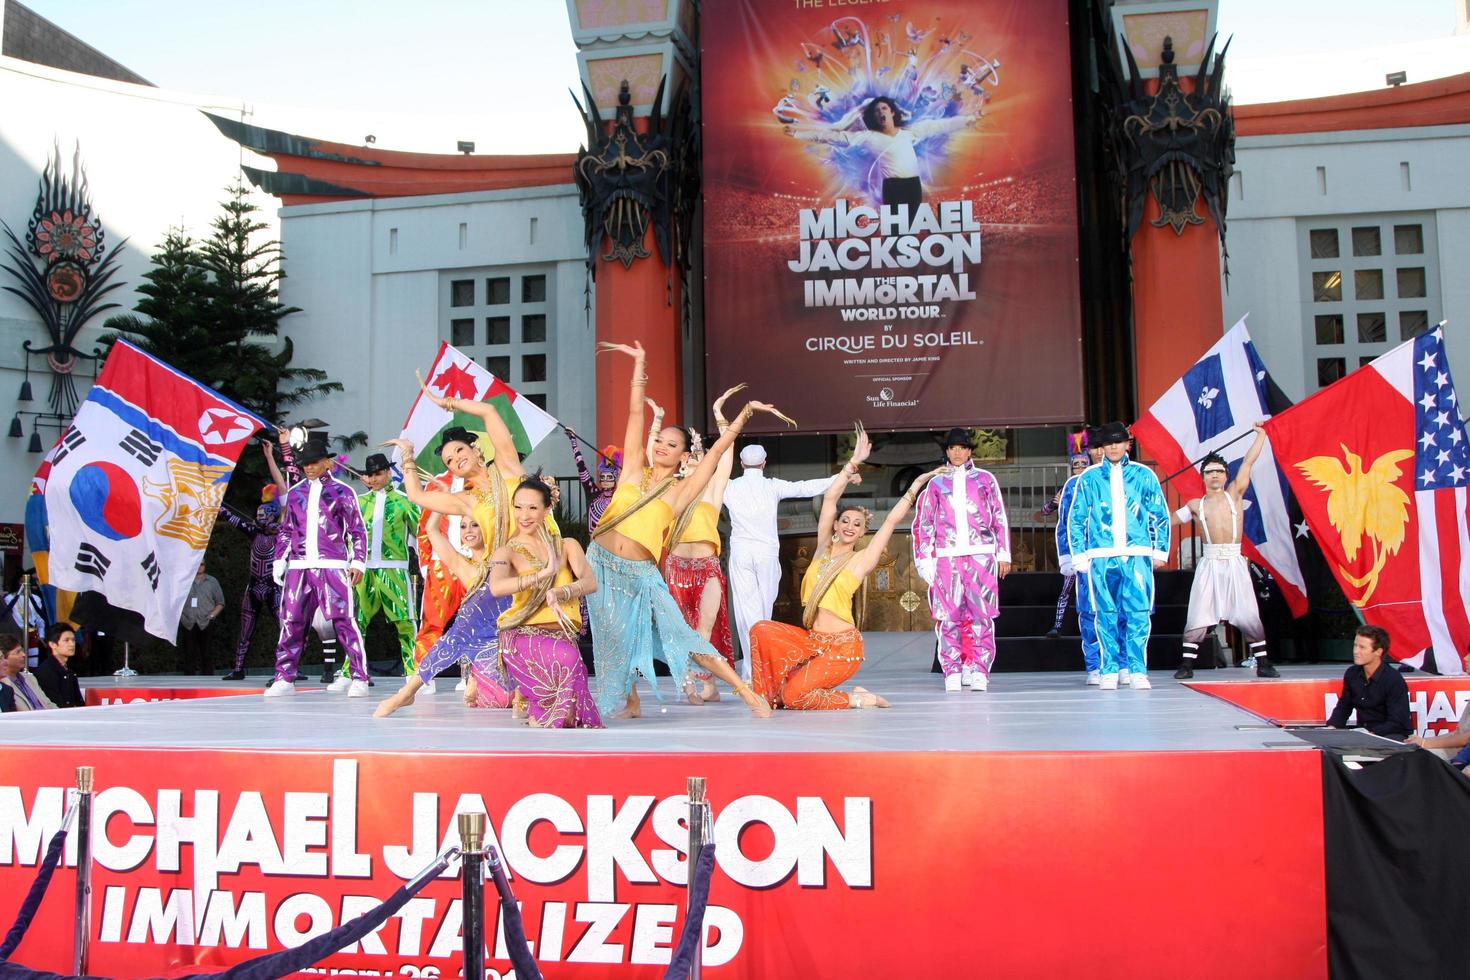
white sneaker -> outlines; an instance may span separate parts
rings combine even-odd
[[[430,680],[422,684],[421,689],[423,693],[430,695],[434,695],[436,691],[436,686],[434,680]]]
[[[944,688],[947,693],[955,693],[961,691],[962,678],[958,672],[954,674],[946,675],[944,681]]]
[[[1131,671],[1127,669],[1120,669],[1118,677],[1119,686],[1122,687],[1130,685],[1132,677]]]
[[[1116,690],[1119,685],[1119,676],[1116,674],[1106,674],[1101,676],[1099,686],[1101,690]]]
[[[1087,686],[1099,686],[1101,681],[1101,673],[1099,669],[1087,672],[1086,682]]]
[[[328,686],[327,690],[331,692],[341,692],[347,690],[352,682],[349,676],[338,674]]]
[[[347,690],[347,696],[350,698],[367,697],[369,693],[369,683],[365,680],[350,680]]]
[[[978,672],[968,667],[962,667],[961,676],[961,683],[963,687],[972,687]]]
[[[988,678],[984,673],[976,672],[972,677],[970,689],[974,692],[984,692],[988,691]]]
[[[463,692],[466,688],[466,680],[461,679],[454,688],[455,692]]]
[[[295,686],[293,682],[288,681],[281,679],[276,679],[263,693],[263,697],[276,697],[293,694],[295,693]]]
[[[1145,674],[1136,674],[1131,677],[1129,686],[1135,690],[1146,690],[1151,689],[1152,685]]]

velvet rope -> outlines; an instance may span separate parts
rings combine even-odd
[[[360,940],[383,924],[442,871],[456,855],[457,851],[440,857],[433,866],[396,891],[385,901],[369,912],[311,940],[297,948],[263,955],[236,965],[224,971],[181,975],[170,980],[275,980],[304,969],[347,946]],[[83,980],[69,975],[34,970],[9,962],[0,962],[0,980]]]
[[[52,836],[49,846],[25,899],[17,912],[15,920],[0,947],[0,962],[8,959],[25,935],[47,890],[64,848],[68,832],[64,826]]]
[[[487,864],[491,871],[500,900],[501,914],[501,925],[505,940],[507,952],[517,980],[542,980],[542,975],[526,940],[520,908],[510,887],[498,854],[493,847],[487,852]]]
[[[702,845],[690,889],[690,908],[682,931],[668,968],[664,974],[664,980],[683,980],[688,977],[695,957],[703,941],[703,925],[715,861],[715,844],[711,842]]]

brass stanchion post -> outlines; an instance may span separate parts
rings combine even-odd
[[[462,854],[463,964],[462,976],[468,980],[481,980],[484,975],[485,929],[484,890],[484,837],[487,817],[484,813],[465,813],[458,816],[458,829]]]
[[[89,944],[92,883],[92,813],[94,769],[89,766],[79,766],[76,771],[78,797],[77,808],[77,867],[75,897],[72,975],[81,976],[87,975]]]

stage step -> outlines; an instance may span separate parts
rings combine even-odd
[[[1003,610],[1011,606],[1033,606],[1054,605],[1064,578],[1057,572],[1015,572],[1000,581],[1000,603]],[[1164,570],[1155,572],[1155,605],[1187,605],[1193,575],[1192,571]]]

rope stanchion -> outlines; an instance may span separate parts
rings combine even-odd
[[[508,954],[517,980],[542,980],[542,975],[526,940],[521,913],[509,884],[501,858],[496,848],[492,847],[487,848],[487,859],[500,899],[500,920]]]
[[[704,921],[716,856],[716,846],[710,838],[713,824],[711,809],[706,794],[706,780],[702,777],[689,777],[687,784],[689,815],[688,899],[685,923],[663,980],[697,980],[701,976],[704,945]]]
[[[710,841],[711,812],[706,795],[706,781],[704,777],[689,777],[687,781],[689,842],[688,855],[689,874],[685,934],[689,932],[691,923],[695,925],[694,940],[687,950],[688,957],[687,976],[692,980],[700,980],[702,972],[703,937],[702,932],[703,919],[708,893],[708,880],[706,876],[702,895],[698,886],[697,871],[706,848],[711,853],[710,863],[712,868],[713,845]],[[684,972],[670,972],[666,976],[685,976]],[[685,937],[681,936],[680,947],[685,946]]]
[[[483,869],[486,817],[485,813],[461,813],[457,819],[462,857],[461,879],[462,889],[462,923],[463,976],[467,978],[484,977],[485,926]]]
[[[47,891],[54,872],[60,861],[72,822],[77,812],[79,800],[74,798],[64,815],[61,826],[53,835],[31,886],[17,913],[14,921],[0,945],[0,961],[6,961],[23,939]]]
[[[94,781],[94,769],[90,766],[79,766],[76,771],[78,816],[79,820],[74,912],[73,973],[78,976],[86,976],[89,953],[92,885],[92,812]]]

